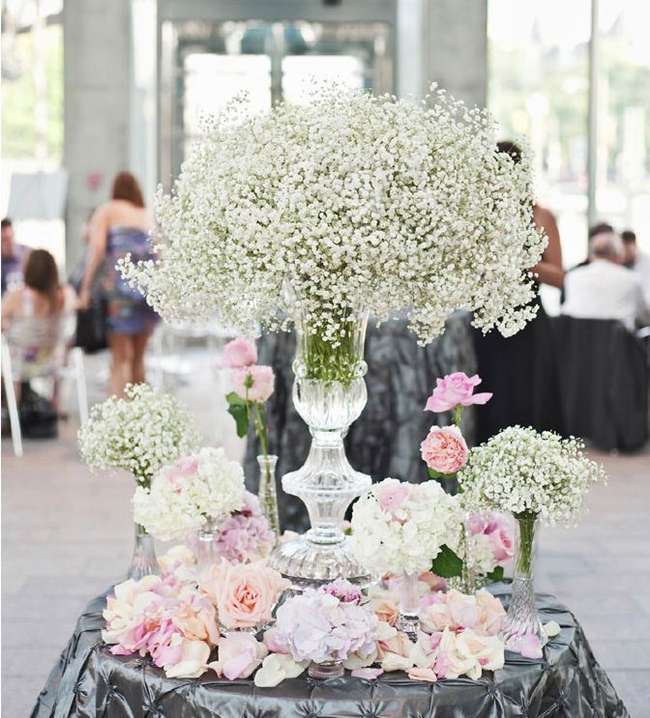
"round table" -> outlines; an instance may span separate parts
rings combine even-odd
[[[580,625],[570,611],[550,595],[537,595],[537,604],[543,622],[554,620],[561,626],[561,633],[546,645],[543,659],[532,660],[507,652],[505,669],[486,674],[478,681],[465,678],[443,680],[436,683],[411,681],[402,673],[385,674],[376,681],[345,677],[323,681],[310,679],[306,674],[269,689],[256,688],[251,679],[233,681],[219,680],[211,671],[196,679],[168,679],[148,658],[113,656],[101,640],[105,594],[92,601],[80,617],[75,631],[37,700],[32,718],[331,718],[341,716],[348,718],[533,718],[630,718],[628,713],[604,671],[596,661]],[[492,591],[507,604],[510,591],[505,584],[497,584]]]

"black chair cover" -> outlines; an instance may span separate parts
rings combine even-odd
[[[557,345],[560,349],[560,367],[561,399],[566,433],[591,441],[599,449],[631,451],[641,448],[648,439],[648,372],[644,349],[640,341],[617,320],[578,319],[566,316],[551,319]]]

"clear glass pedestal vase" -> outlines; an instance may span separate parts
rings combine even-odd
[[[533,576],[536,530],[538,521],[536,514],[525,512],[515,515],[516,525],[517,554],[515,560],[512,584],[512,595],[501,633],[507,649],[520,653],[526,645],[528,653],[538,643],[541,654],[541,647],[545,644],[546,638],[536,608]]]
[[[153,536],[148,533],[144,527],[139,524],[135,523],[135,536],[134,549],[130,565],[127,576],[129,579],[138,580],[147,575],[160,575],[160,567],[156,556]]]
[[[307,508],[312,528],[302,537],[278,544],[271,557],[271,564],[297,587],[320,585],[341,577],[362,585],[369,580],[365,570],[352,555],[342,529],[346,509],[352,501],[371,487],[370,477],[353,469],[346,456],[343,441],[349,427],[359,416],[367,401],[366,385],[363,379],[367,369],[363,356],[367,314],[342,319],[339,344],[335,347],[324,340],[305,322],[296,321],[297,353],[293,366],[295,377],[293,392],[294,406],[310,428],[312,443],[307,460],[301,468],[284,476],[281,483],[284,491],[301,499]]]
[[[272,454],[266,455],[258,455],[257,460],[260,470],[260,475],[258,491],[258,497],[261,509],[276,537],[280,537],[280,525],[277,496],[276,477],[276,468],[278,457]]]
[[[397,624],[397,628],[401,631],[407,634],[410,640],[415,643],[417,641],[419,626],[419,599],[417,586],[418,582],[418,573],[405,574],[400,577],[399,588],[399,614]]]

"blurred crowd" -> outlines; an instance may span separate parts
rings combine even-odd
[[[650,321],[650,256],[640,250],[633,230],[620,231],[604,221],[589,229],[587,258],[577,266],[564,270],[558,226],[551,211],[535,203],[532,208],[534,222],[546,235],[549,243],[538,265],[531,268],[539,285],[545,284],[562,290],[560,317],[548,317],[538,296],[535,302],[538,315],[522,332],[507,340],[494,331],[485,336],[468,328],[471,349],[464,367],[450,365],[447,369],[476,368],[495,399],[478,415],[473,440],[484,441],[504,427],[515,424],[574,434],[599,434],[583,424],[577,427],[571,416],[587,414],[607,423],[618,412],[639,416],[640,425],[632,442],[620,440],[620,434],[630,435],[629,426],[617,426],[611,437],[600,442],[608,448],[637,448],[647,440],[647,345]],[[32,377],[54,371],[54,363],[64,364],[66,351],[74,345],[90,352],[108,347],[111,355],[109,392],[120,396],[128,383],[145,382],[144,354],[158,319],[139,293],[124,281],[114,265],[127,254],[138,260],[151,258],[148,237],[153,222],[135,177],[126,171],[115,176],[110,200],[91,213],[84,234],[84,255],[66,282],[60,278],[53,255],[44,249],[31,250],[15,241],[11,218],[2,219],[2,313],[4,390],[13,379],[18,404]],[[595,412],[597,383],[607,379],[598,374],[601,366],[621,383],[612,399]],[[520,149],[509,141],[498,146],[519,162]],[[630,404],[638,393],[643,399],[630,413]],[[57,394],[55,380],[51,404],[56,411]],[[289,391],[279,393],[288,401]]]

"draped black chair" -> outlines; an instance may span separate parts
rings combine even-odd
[[[561,396],[565,433],[588,440],[601,450],[633,451],[643,447],[648,438],[648,369],[643,344],[621,322],[613,320],[579,319],[566,316],[551,319],[559,352]]]
[[[352,467],[370,475],[376,481],[389,477],[417,482],[426,478],[426,469],[420,457],[419,447],[431,426],[437,423],[444,425],[451,423],[451,415],[436,415],[422,410],[435,384],[435,379],[453,371],[476,372],[476,367],[468,315],[459,313],[449,318],[444,335],[426,347],[420,347],[404,321],[389,321],[379,327],[369,323],[366,344],[368,402],[359,419],[352,425],[346,438],[346,450]],[[268,403],[270,448],[279,458],[277,467],[278,487],[281,476],[300,467],[306,459],[310,444],[310,437],[307,427],[294,408],[292,400],[293,373],[291,366],[295,353],[295,337],[293,333],[264,334],[258,343],[258,363],[272,366],[276,374],[275,392]],[[303,530],[308,526],[304,504],[294,497],[286,495],[278,488],[278,499],[281,522],[284,529]],[[258,483],[258,469],[256,459],[259,448],[252,432],[248,436],[245,465],[248,489],[256,492]],[[463,430],[467,441],[471,444],[474,434],[474,415],[472,410],[465,412]]]

